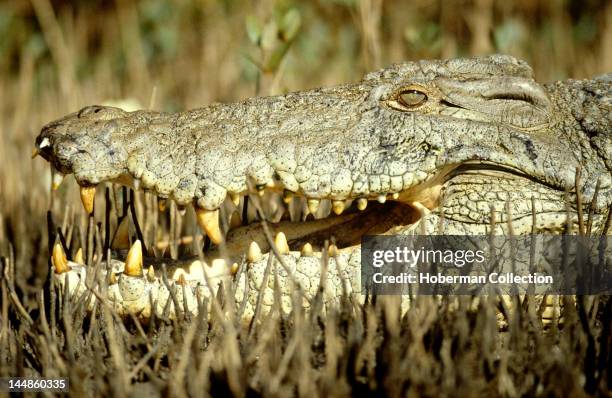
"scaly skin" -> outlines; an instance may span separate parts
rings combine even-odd
[[[535,232],[560,233],[566,226],[566,202],[576,203],[576,184],[584,204],[593,208],[593,231],[601,231],[612,203],[612,180],[611,85],[609,76],[591,80],[571,80],[542,86],[533,80],[531,67],[509,56],[402,63],[367,75],[362,82],[272,97],[256,98],[233,104],[218,104],[175,114],[146,111],[126,112],[118,108],[91,106],[44,126],[36,141],[38,151],[62,174],[72,173],[83,188],[109,180],[146,190],[183,206],[194,203],[209,236],[226,249],[231,261],[241,261],[252,240],[265,252],[270,248],[265,238],[255,227],[246,227],[219,238],[214,212],[226,199],[266,189],[289,192],[306,198],[313,211],[322,199],[331,199],[340,212],[346,200],[396,201],[360,212],[331,218],[325,228],[339,236],[355,231],[329,266],[328,284],[335,287],[329,297],[338,298],[343,282],[348,290],[359,293],[359,253],[356,238],[366,233],[433,233],[464,234],[507,233],[509,214],[514,234]],[[121,274],[114,298],[119,311],[151,312],[142,292],[147,290],[164,305],[168,299],[158,275],[150,279]],[[283,258],[310,298],[315,293],[320,279],[320,252],[308,257],[292,251]],[[292,245],[324,238],[318,221],[272,225],[273,231],[284,231]],[[247,296],[252,306],[259,290],[269,254],[253,257],[246,268],[251,288]],[[393,213],[396,218],[381,232],[366,222],[369,212]],[[281,267],[268,281],[271,288],[277,277],[284,292],[290,287]],[[177,286],[193,295],[201,276]],[[138,304],[129,303],[130,292],[119,293],[121,286],[133,285]],[[490,231],[491,208],[497,216],[495,231]],[[569,208],[572,221],[576,222],[576,208]],[[532,202],[535,206],[536,224],[532,225]],[[577,167],[582,171],[578,185],[575,179]],[[599,181],[596,204],[592,202]],[[272,304],[271,292],[264,304]],[[291,297],[284,296],[287,306]]]

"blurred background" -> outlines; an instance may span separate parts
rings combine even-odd
[[[453,1],[403,0],[252,0],[155,0],[141,1],[119,0],[1,0],[0,5],[0,141],[0,257],[16,259],[17,272],[33,285],[40,285],[44,275],[33,273],[34,263],[46,269],[47,238],[44,224],[45,212],[50,202],[48,165],[41,159],[30,160],[34,139],[43,124],[90,104],[117,104],[128,109],[141,108],[174,111],[201,106],[214,101],[233,101],[256,95],[265,95],[354,81],[369,71],[398,61],[502,53],[518,56],[531,64],[539,81],[588,77],[612,71],[612,2],[604,0],[457,0]],[[57,192],[64,202],[78,204],[75,184],[70,180]],[[60,223],[65,215],[63,208],[55,207]]]

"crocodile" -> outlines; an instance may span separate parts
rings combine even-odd
[[[233,282],[235,298],[246,306],[245,316],[253,315],[258,305],[269,308],[279,301],[283,309],[290,309],[296,298],[290,293],[299,287],[302,303],[307,309],[325,278],[325,301],[337,300],[345,294],[360,295],[360,239],[367,234],[562,234],[578,229],[583,209],[571,203],[581,203],[590,212],[589,224],[594,232],[607,233],[612,202],[611,74],[588,80],[570,80],[538,84],[528,63],[507,55],[494,55],[485,57],[407,62],[370,73],[357,83],[208,106],[175,114],[146,110],[127,112],[116,107],[89,106],[44,126],[36,139],[36,153],[50,162],[55,187],[69,174],[74,174],[86,212],[94,211],[95,186],[108,181],[157,195],[160,201],[173,200],[179,208],[193,206],[197,221],[212,244],[200,258],[169,262],[162,272],[143,252],[141,242],[135,240],[126,257],[110,258],[100,288],[118,313],[175,317],[178,312],[197,314],[203,299],[217,293],[218,281]],[[219,221],[221,207],[238,208],[247,196],[256,205],[264,193],[278,202],[308,210],[273,220],[247,222],[228,230],[226,221]],[[71,295],[81,296],[93,288],[85,282],[92,269],[80,257],[69,261],[61,244],[54,245],[51,276]]]

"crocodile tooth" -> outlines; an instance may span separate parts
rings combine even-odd
[[[229,227],[230,229],[231,230],[235,229],[241,226],[242,222],[240,214],[238,211],[234,211],[230,217]]]
[[[115,250],[127,249],[130,247],[129,236],[129,216],[125,216],[121,221],[116,231],[111,244],[111,248]]]
[[[214,244],[220,244],[223,240],[223,236],[220,229],[219,224],[219,210],[207,210],[196,206],[196,212],[197,220],[200,226],[208,236]]]
[[[147,270],[147,279],[151,282],[153,282],[155,279],[155,271],[152,265],[150,265]]]
[[[82,248],[79,248],[76,253],[74,257],[73,261],[78,264],[85,264],[83,255],[83,251]]]
[[[58,242],[53,246],[52,257],[52,265],[54,266],[56,274],[61,274],[70,271],[70,267],[68,265],[68,261],[65,253],[60,242]]]
[[[191,280],[201,281],[205,281],[204,266],[207,266],[197,259],[190,264],[188,274],[189,275]]]
[[[186,212],[186,207],[182,205],[177,205],[177,209],[181,217],[185,216]]]
[[[230,192],[229,194],[231,202],[237,207],[240,203],[240,197],[238,194]]]
[[[333,200],[332,203],[332,209],[335,214],[338,215],[342,214],[345,208],[345,202],[342,200]]]
[[[368,202],[368,200],[364,198],[360,198],[358,199],[357,200],[357,206],[360,211],[362,211],[366,209]]]
[[[53,191],[57,190],[62,183],[65,177],[65,175],[57,170],[52,164],[51,167],[51,187]]]
[[[320,200],[318,199],[308,199],[307,201],[307,205],[310,213],[314,215],[317,211],[319,207],[320,203]]]
[[[133,178],[132,181],[132,183],[134,190],[138,191],[140,188],[141,183],[140,179],[136,178]]]
[[[181,268],[177,268],[174,272],[171,278],[173,280],[179,280],[182,275],[183,279],[186,273],[186,271],[185,270]]]
[[[395,200],[399,199],[399,195],[400,196],[398,192],[396,192],[392,194],[392,198]]]
[[[235,275],[237,272],[239,268],[239,264],[236,262],[235,262],[231,265],[230,269],[230,273],[233,275]]]
[[[312,256],[313,254],[313,249],[311,244],[310,243],[306,243],[302,248],[301,253],[302,256]]]
[[[221,272],[225,272],[226,270],[227,265],[225,259],[221,258],[217,258],[212,261],[211,268],[210,266],[212,272],[211,275],[215,276],[215,270],[217,273]]]
[[[386,202],[386,195],[382,194],[377,196],[377,201],[382,204]]]
[[[292,191],[285,189],[283,192],[283,202],[287,204],[288,204],[292,201],[294,194]]]
[[[130,249],[128,253],[125,261],[124,274],[131,276],[142,276],[143,272],[143,261],[142,246],[140,240],[136,240]]]
[[[182,285],[180,286],[185,286],[187,283],[185,277],[185,273],[181,273],[183,274],[180,274],[177,280],[177,284]]]
[[[92,214],[94,209],[94,203],[96,188],[95,186],[80,186],[80,195],[83,206],[85,210],[88,214]]]
[[[115,273],[111,271],[109,275],[108,281],[109,285],[112,285],[117,283],[118,281]]]
[[[164,198],[158,198],[158,210],[161,212],[165,212],[167,207],[167,200]]]
[[[209,278],[213,278],[221,276],[227,275],[228,270],[228,266],[226,262],[223,258],[217,258],[211,261],[210,266],[205,266],[205,272]]]
[[[289,254],[289,248],[285,234],[283,232],[279,232],[276,236],[275,238],[275,242],[274,242],[277,249],[281,255]]]
[[[257,262],[262,260],[263,256],[260,248],[258,244],[254,241],[253,240],[250,244],[248,249],[247,260],[248,261],[252,263]]]
[[[337,256],[338,252],[338,249],[336,245],[334,244],[330,244],[328,247],[328,254],[330,257],[334,257]]]

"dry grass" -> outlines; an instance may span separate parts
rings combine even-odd
[[[268,94],[356,80],[368,69],[403,60],[505,52],[528,60],[540,81],[591,76],[612,70],[612,3],[604,1],[502,1],[486,0],[442,2],[390,0],[278,1],[122,1],[111,2],[31,0],[0,3],[0,153],[0,246],[1,288],[0,375],[70,376],[71,394],[118,395],[158,391],[174,395],[309,395],[336,396],[361,393],[418,396],[553,396],[610,395],[612,377],[607,368],[612,357],[611,302],[597,299],[588,305],[566,306],[564,327],[543,328],[532,307],[526,305],[508,320],[508,330],[498,331],[494,303],[484,303],[472,312],[466,302],[455,312],[424,297],[403,317],[392,300],[380,300],[363,306],[348,302],[326,312],[271,314],[250,330],[211,314],[177,324],[163,319],[147,326],[131,320],[124,324],[101,307],[94,316],[86,315],[77,303],[65,304],[48,285],[48,245],[55,237],[56,228],[44,226],[46,219],[54,219],[65,235],[93,253],[95,244],[86,245],[89,220],[82,216],[74,183],[66,182],[52,198],[49,193],[49,171],[42,160],[29,161],[35,135],[44,123],[89,104],[131,98],[146,106],[171,111],[251,96],[257,91]],[[247,37],[244,20],[250,15],[263,22],[292,8],[300,10],[301,29],[279,66],[260,74],[246,55],[257,61],[268,59],[272,50],[254,45]],[[161,238],[193,232],[193,223],[188,220],[177,228],[171,218],[161,219]],[[145,234],[153,240],[155,219],[144,218]],[[154,198],[141,198],[140,214],[154,206]],[[104,239],[106,227],[102,223],[98,237]]]
[[[33,320],[18,311],[14,302],[5,306],[2,315],[9,332],[2,335],[3,375],[69,377],[72,395],[119,395],[224,396],[228,395],[305,396],[345,396],[351,394],[383,394],[393,396],[580,396],[609,392],[609,374],[610,302],[596,300],[593,306],[565,306],[565,327],[561,331],[554,327],[545,332],[531,304],[510,316],[507,330],[499,332],[494,302],[482,302],[476,310],[469,310],[471,298],[460,299],[459,309],[450,310],[446,300],[440,305],[429,298],[420,298],[405,316],[401,316],[393,299],[382,299],[361,307],[348,301],[324,314],[320,312],[282,314],[276,311],[265,317],[251,330],[203,311],[197,319],[175,323],[158,319],[145,326],[134,320],[122,322],[104,307],[97,307],[98,315],[92,317],[84,313],[81,303],[54,301],[30,312]],[[10,294],[9,282],[2,285],[3,298]],[[595,341],[601,334],[609,341]],[[39,301],[49,302],[40,292]]]

